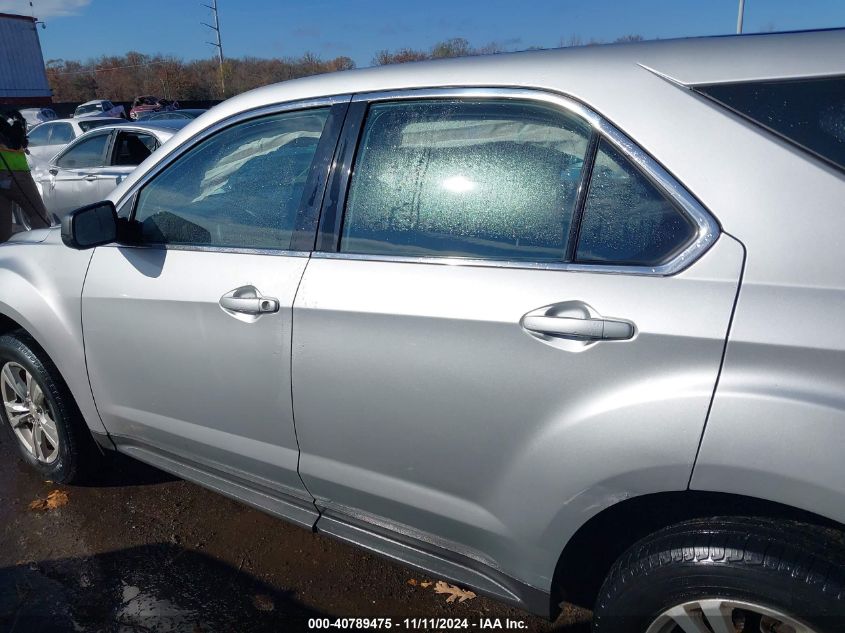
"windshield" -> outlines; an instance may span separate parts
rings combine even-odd
[[[98,127],[106,125],[118,123],[113,119],[105,118],[103,119],[94,119],[87,121],[79,123],[79,127],[85,132]]]
[[[76,111],[76,115],[86,114],[94,112],[98,112],[102,111],[102,103],[92,104],[84,105],[77,107]]]

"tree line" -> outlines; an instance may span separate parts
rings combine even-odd
[[[186,61],[170,56],[130,52],[120,56],[104,56],[84,62],[52,58],[45,63],[54,102],[80,102],[102,97],[116,101],[130,101],[136,96],[150,94],[164,98],[188,101],[203,101],[224,98],[261,86],[300,77],[356,68],[354,61],[346,56],[324,59],[311,53],[295,58],[265,58],[248,57],[225,60],[224,65],[225,95],[222,91],[219,65],[215,58]],[[437,43],[428,49],[401,48],[396,50],[380,50],[372,59],[373,66],[433,59],[493,54],[512,50],[494,42],[480,47],[474,47],[464,38],[451,38]],[[561,47],[598,44],[598,40],[583,41],[576,36],[560,42]],[[614,41],[639,41],[643,39],[640,35],[628,35]]]

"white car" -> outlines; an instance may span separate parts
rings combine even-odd
[[[124,119],[108,117],[88,117],[90,118],[54,120],[33,127],[28,134],[28,160],[31,168],[40,163],[47,163],[68,144],[83,134],[97,127],[122,123]]]
[[[50,108],[26,108],[19,111],[24,118],[27,125],[27,129],[31,129],[40,124],[49,121],[57,119],[58,116],[54,110]]]
[[[91,100],[80,105],[74,110],[73,118],[102,116],[109,117],[117,117],[126,118],[125,108],[121,105],[116,106],[110,100]]]

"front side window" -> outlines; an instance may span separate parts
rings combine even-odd
[[[98,167],[104,165],[104,156],[109,137],[109,133],[98,133],[98,134],[82,140],[63,154],[57,161],[57,166],[68,169],[76,169]]]
[[[669,201],[665,194],[653,184],[624,156],[607,141],[602,139],[598,148],[582,218],[575,258],[577,262],[586,263],[654,266],[668,260],[695,240],[696,228],[692,222]]]
[[[340,243],[341,252],[417,256],[440,256],[561,262],[565,249],[590,133],[587,124],[546,105],[509,101],[430,101],[379,103],[370,108],[351,179]]]
[[[134,218],[141,223],[143,241],[153,243],[248,248],[289,249],[307,179],[328,114],[328,107],[267,116],[236,124],[199,143],[167,167],[140,191]]]
[[[43,124],[36,127],[29,132],[27,136],[29,145],[35,147],[47,144],[52,126]]]

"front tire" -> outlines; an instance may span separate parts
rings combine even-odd
[[[0,337],[0,394],[2,401],[0,408],[0,422],[14,442],[22,460],[41,473],[43,478],[59,483],[72,483],[82,481],[99,467],[101,455],[65,383],[52,361],[29,335],[20,330]]]
[[[680,633],[694,631],[704,633],[834,633],[845,630],[845,535],[841,532],[795,521],[737,517],[714,517],[683,522],[664,529],[643,539],[630,548],[613,566],[600,591],[594,611],[593,627],[594,633]]]

